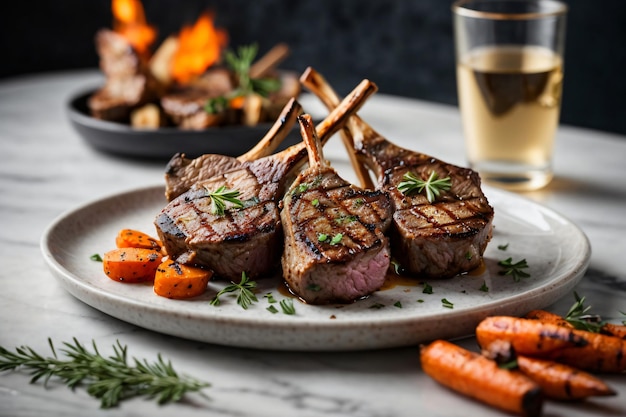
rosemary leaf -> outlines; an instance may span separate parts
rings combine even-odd
[[[70,388],[85,387],[89,395],[100,400],[100,408],[111,408],[117,406],[121,401],[136,397],[145,397],[149,399],[156,399],[159,404],[166,404],[180,401],[186,393],[197,392],[211,385],[187,376],[179,376],[170,363],[165,361],[159,353],[156,362],[150,363],[146,360],[141,361],[135,358],[129,363],[126,346],[122,346],[119,341],[113,346],[114,354],[108,357],[102,356],[98,351],[96,344],[92,342],[93,351],[89,350],[74,338],[73,343],[63,342],[64,348],[59,351],[67,357],[63,359],[58,357],[52,341],[48,339],[53,356],[48,358],[42,356],[29,347],[22,346],[12,352],[0,346],[0,371],[17,371],[21,369],[28,370],[32,376],[31,383],[36,383],[39,379],[44,378],[44,387],[51,378],[57,378]]]

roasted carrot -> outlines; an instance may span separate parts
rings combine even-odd
[[[570,347],[559,349],[549,353],[546,357],[590,372],[617,373],[621,373],[626,372],[626,341],[614,336],[607,335],[580,330],[571,330],[576,337],[584,339],[587,343],[578,347]]]
[[[161,242],[145,233],[137,230],[129,229],[123,229],[119,231],[115,241],[118,248],[138,248],[155,249],[159,250],[162,246]]]
[[[601,328],[601,333],[617,337],[623,340],[626,340],[626,325],[621,325],[609,323],[605,323]]]
[[[548,360],[527,357],[525,356],[517,356],[517,363],[518,369],[540,386],[546,397],[554,399],[565,400],[574,400],[583,399],[592,396],[607,396],[616,395],[616,392],[600,379],[586,372],[580,370],[574,367]]]
[[[106,275],[110,278],[116,281],[131,283],[151,281],[154,279],[157,268],[161,262],[162,254],[158,250],[141,248],[118,248],[105,253],[103,259],[103,268]]]
[[[447,341],[439,340],[420,348],[421,364],[424,372],[441,384],[470,397],[503,410],[531,417],[540,415],[543,403],[543,397],[540,387],[520,372],[499,368],[495,362],[481,355],[464,349]]]
[[[543,310],[532,310],[525,315],[525,318],[537,320],[541,321],[545,323],[550,323],[558,325],[564,327],[572,328],[572,326],[562,317],[560,315]]]
[[[480,322],[476,329],[476,336],[479,344],[483,349],[496,340],[504,340],[510,342],[517,354],[537,356],[568,347],[578,347],[586,345],[588,341],[574,330],[550,323],[545,323],[537,320],[503,316],[495,316],[487,318]]]
[[[167,260],[160,264],[156,272],[154,283],[154,290],[156,294],[165,297],[175,299],[184,299],[194,297],[202,294],[206,290],[209,279],[213,276],[212,271],[196,267],[184,265],[171,260]]]

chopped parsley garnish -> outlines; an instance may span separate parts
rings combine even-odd
[[[375,303],[373,304],[368,308],[373,309],[380,309],[385,307],[385,305],[381,303]]]
[[[328,240],[328,235],[323,233],[318,233],[318,241],[320,242],[324,242]]]
[[[279,304],[284,314],[290,315],[294,315],[297,313],[293,304],[293,300],[289,298],[288,298],[286,299],[281,300]]]
[[[330,244],[332,245],[336,245],[340,243],[343,237],[343,235],[342,233],[338,233],[331,239]]]
[[[402,305],[400,301],[396,301],[393,305],[398,308],[402,308]]]
[[[427,283],[424,283],[424,288],[422,292],[426,294],[433,294],[433,289],[431,285]]]
[[[511,256],[505,260],[498,261],[498,265],[503,268],[499,273],[499,275],[508,275],[512,276],[515,282],[519,282],[523,278],[527,278],[531,276],[531,275],[521,269],[525,269],[529,267],[525,258],[517,262],[513,263]]]
[[[487,292],[489,291],[489,287],[487,286],[485,281],[483,281],[482,285],[479,289],[480,291]]]
[[[509,243],[502,245],[498,245],[497,248],[502,251],[506,251],[508,249]]]
[[[273,304],[271,303],[276,303],[277,301],[274,297],[272,293],[270,292],[268,293],[266,293],[263,297],[267,299],[268,303]]]
[[[319,199],[315,198],[317,199],[312,200],[311,203],[314,207],[318,207],[319,205]]]
[[[220,297],[227,293],[237,292],[236,301],[243,309],[247,309],[254,302],[259,301],[253,291],[257,285],[255,281],[250,281],[243,271],[241,281],[237,284],[231,281],[231,284],[218,292],[210,302],[210,304],[216,306],[220,304]]]
[[[90,256],[90,260],[97,262],[103,262],[103,261],[102,257],[98,254],[94,254]]]
[[[272,305],[271,305],[267,307],[266,310],[272,313],[273,314],[274,314],[278,313],[278,309],[276,309],[276,307]]]
[[[446,299],[447,298],[443,298],[442,300],[441,298],[442,305],[443,307],[452,309],[454,308],[454,304]]]

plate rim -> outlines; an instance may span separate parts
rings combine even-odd
[[[45,229],[40,238],[40,249],[47,265],[55,277],[72,296],[106,314],[123,321],[128,321],[113,315],[89,303],[68,288],[70,284],[114,302],[136,307],[160,314],[179,314],[163,306],[148,304],[144,301],[114,293],[105,292],[64,267],[54,256],[49,245],[53,232],[74,216],[93,207],[134,194],[163,192],[165,186],[161,184],[133,188],[108,194],[85,202],[67,210],[56,217]],[[508,191],[487,187],[485,193],[489,199],[489,192],[499,193],[504,196],[522,200],[572,228],[581,238],[583,256],[575,262],[575,266],[558,277],[562,286],[566,285],[575,286],[582,278],[589,265],[591,256],[591,247],[589,239],[581,228],[561,213],[523,196]],[[456,310],[444,311],[428,315],[432,320],[455,318],[473,314],[479,314],[485,310],[500,309],[508,305],[517,303],[520,296],[530,299],[539,297],[551,286],[555,284],[554,278],[539,286],[528,290],[517,296],[502,300],[494,300]],[[184,315],[195,320],[221,322],[236,325],[254,326],[261,325],[284,330],[293,328],[295,322],[288,320],[269,320],[264,316],[210,316],[187,311]],[[371,325],[371,320],[350,318],[349,320],[327,320],[322,322],[317,318],[298,317],[298,325],[309,330],[339,330],[361,326]],[[405,326],[422,319],[411,315],[400,317],[376,317],[376,325],[383,325]],[[360,349],[331,349],[329,350],[361,350]],[[220,343],[213,341],[199,340],[209,343]],[[385,347],[393,347],[402,345],[390,345]],[[252,347],[245,345],[234,345],[245,347]],[[286,350],[303,350],[295,348]],[[140,324],[129,322],[141,327]],[[156,329],[149,329],[158,332]]]

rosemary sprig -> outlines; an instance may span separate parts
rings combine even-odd
[[[599,333],[604,323],[599,316],[591,315],[587,314],[591,307],[591,306],[584,306],[585,297],[580,297],[575,291],[574,294],[576,301],[569,310],[565,318],[566,321],[576,329],[589,331],[595,333]]]
[[[226,64],[234,73],[237,80],[237,88],[228,94],[209,99],[204,106],[205,111],[211,114],[215,114],[223,111],[227,109],[231,100],[253,94],[257,94],[263,97],[268,97],[270,94],[279,90],[281,86],[281,80],[273,78],[254,78],[250,77],[250,69],[258,52],[258,46],[255,44],[239,46],[236,52],[229,50],[225,52],[224,57]]]
[[[440,194],[441,191],[448,191],[451,187],[451,178],[449,177],[439,179],[437,173],[432,170],[426,182],[411,172],[406,172],[403,177],[403,181],[399,183],[397,188],[405,195],[409,195],[415,193],[420,193],[426,189],[426,195],[428,202],[433,203]]]
[[[239,190],[231,190],[226,188],[226,186],[220,186],[217,190],[208,192],[208,195],[211,199],[211,213],[215,215],[224,215],[226,207],[226,202],[229,202],[233,206],[241,209],[244,205],[242,201],[237,198],[240,194]]]
[[[236,301],[243,309],[248,309],[251,304],[258,301],[257,297],[253,292],[257,285],[256,281],[250,281],[245,272],[242,272],[242,276],[241,281],[237,284],[231,281],[232,284],[219,291],[211,301],[210,304],[216,306],[220,304],[220,297],[227,293],[237,292]]]
[[[525,258],[515,263],[514,264],[511,257],[506,259],[499,261],[498,265],[503,268],[499,273],[499,275],[508,275],[512,276],[515,282],[519,282],[523,278],[527,278],[531,276],[531,275],[521,269],[525,269],[529,267]]]
[[[42,379],[45,387],[50,378],[57,377],[72,390],[80,386],[85,386],[89,395],[100,400],[100,408],[109,408],[117,406],[121,401],[141,396],[156,400],[160,405],[180,401],[186,393],[199,391],[211,385],[186,376],[179,376],[169,361],[165,362],[159,353],[156,363],[151,363],[133,358],[134,365],[129,364],[127,358],[127,347],[120,344],[113,345],[114,355],[107,357],[102,356],[98,351],[95,341],[92,342],[93,352],[87,349],[74,338],[72,343],[64,342],[65,349],[61,350],[68,359],[58,359],[52,340],[47,339],[54,357],[44,357],[29,347],[18,347],[14,353],[0,346],[0,371],[15,371],[21,368],[29,370],[32,377],[30,382],[34,383]]]

